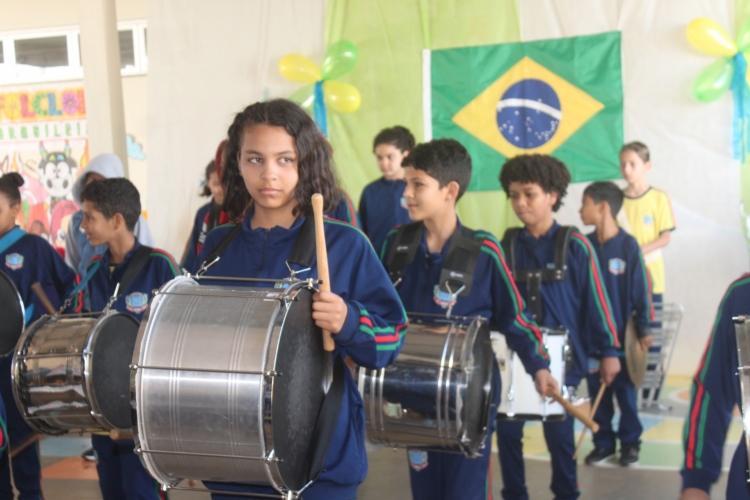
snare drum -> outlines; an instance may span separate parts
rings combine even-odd
[[[737,347],[737,354],[738,366],[737,373],[740,382],[741,410],[744,432],[744,444],[748,453],[747,456],[750,457],[750,316],[743,315],[733,318],[735,325],[735,335]],[[746,468],[746,479],[750,484],[750,473]]]
[[[322,336],[312,318],[312,290],[307,284],[297,283],[286,289],[201,285],[189,277],[176,277],[157,292],[142,322],[133,359],[134,406],[137,410],[137,452],[152,476],[167,488],[175,486],[185,478],[223,482],[238,482],[274,488],[283,494],[304,490],[310,483],[311,456],[314,449],[315,425],[330,379],[330,354],[323,351]]]
[[[8,275],[0,270],[0,304],[2,304],[2,313],[0,313],[0,356],[5,356],[12,353],[20,337],[24,330],[25,322],[25,310],[23,302],[17,289]]]
[[[536,390],[533,378],[526,371],[519,356],[513,351],[507,347],[505,336],[493,331],[492,338],[493,347],[500,368],[503,392],[498,414],[499,420],[520,421],[531,420],[560,421],[566,419],[566,413],[563,407],[558,403],[541,397]],[[562,384],[565,380],[566,366],[569,351],[567,330],[540,327],[550,360],[550,371],[553,377]]]
[[[483,318],[433,318],[421,320],[412,316],[402,350],[395,362],[389,367],[377,370],[358,367],[358,385],[364,401],[367,433],[370,440],[396,447],[417,447],[424,450],[461,453],[474,457],[484,442],[491,418],[492,351],[487,323]]]
[[[19,410],[28,424],[38,432],[57,435],[78,429],[130,429],[132,425],[130,407],[130,380],[129,367],[138,331],[138,321],[130,315],[119,313],[111,313],[97,316],[44,316],[30,326],[19,340],[12,366],[13,392]]]

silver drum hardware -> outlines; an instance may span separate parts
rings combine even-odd
[[[743,315],[734,318],[736,339],[738,360],[738,369],[737,373],[740,381],[741,407],[740,405],[743,420],[745,444],[747,451],[747,456],[750,457],[750,366],[750,316]],[[746,469],[746,480],[750,484],[750,470]]]
[[[31,427],[42,433],[57,435],[73,430],[90,429],[131,429],[129,366],[138,330],[138,321],[130,315],[118,313],[96,314],[95,315],[55,316],[44,316],[30,326],[19,340],[12,366],[13,392],[20,412]]]
[[[444,317],[410,314],[410,326],[401,352],[393,365],[377,370],[358,367],[358,385],[364,401],[367,435],[371,441],[397,447],[412,447],[428,450],[463,453],[467,456],[475,456],[484,443],[491,416],[492,351],[487,323],[483,318]]]
[[[508,348],[504,336],[493,332],[492,341],[500,369],[503,388],[502,398],[498,412],[498,418],[502,420],[522,421],[529,420],[559,421],[566,419],[566,413],[564,409],[559,403],[541,397],[536,390],[533,378],[526,371],[518,355],[512,350]],[[553,377],[562,384],[563,396],[567,397],[567,392],[564,385],[567,361],[570,354],[568,342],[568,330],[540,327],[550,360],[550,371]]]
[[[133,405],[137,412],[137,452],[151,475],[167,489],[175,488],[185,478],[221,482],[237,482],[274,488],[287,498],[294,498],[310,484],[309,473],[316,419],[330,381],[330,357],[323,349],[320,331],[312,321],[312,282],[295,283],[285,289],[203,285],[188,277],[177,277],[158,290],[141,325],[132,364]]]

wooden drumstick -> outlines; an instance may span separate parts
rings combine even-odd
[[[561,396],[559,392],[554,391],[549,394],[553,399],[564,407],[566,411],[582,422],[586,426],[591,428],[596,433],[599,429],[599,425],[583,411],[573,405],[566,399]]]
[[[134,434],[132,430],[128,430],[112,429],[109,433],[110,439],[115,440],[134,440]]]
[[[606,389],[606,385],[602,383],[598,392],[593,406],[592,407],[589,415],[593,419],[595,415],[604,393]],[[588,430],[588,427],[584,427],[576,447],[576,450],[573,456],[573,460],[576,460],[585,438],[586,434]]]
[[[57,312],[50,301],[45,292],[43,288],[39,282],[34,282],[30,287],[35,294],[36,294],[43,306],[49,314],[54,316]]]
[[[314,213],[318,277],[321,282],[319,286],[321,291],[331,292],[329,270],[324,230],[323,214],[324,200],[322,194],[316,193],[312,197],[312,204]],[[331,352],[334,351],[335,345],[330,331],[323,329],[323,342],[325,351]]]

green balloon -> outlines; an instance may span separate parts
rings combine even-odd
[[[344,40],[340,40],[329,47],[326,52],[322,63],[321,70],[323,80],[334,80],[344,75],[352,70],[356,64],[358,57],[358,51],[355,45],[350,42]]]
[[[750,48],[750,17],[744,24],[738,34],[736,41],[739,51],[743,52],[747,52]]]
[[[312,113],[314,102],[314,90],[315,84],[309,84],[305,85],[289,95],[288,99],[298,104],[308,113]]]
[[[709,66],[699,74],[694,83],[693,88],[693,92],[696,98],[700,101],[706,103],[712,102],[720,98],[727,90],[731,83],[734,72],[735,66],[733,59],[729,58],[722,58]]]

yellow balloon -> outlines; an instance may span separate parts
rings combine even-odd
[[[295,82],[308,83],[314,83],[322,79],[320,70],[316,64],[306,56],[299,54],[289,54],[282,57],[279,63],[279,70],[284,77]]]
[[[347,83],[335,81],[323,81],[323,90],[326,103],[335,110],[341,113],[350,113],[358,109],[361,104],[361,96],[358,90],[352,85]]]
[[[701,17],[692,20],[688,25],[686,30],[686,34],[689,41],[695,48],[702,52],[712,55],[727,57],[731,57],[735,55],[738,50],[735,43],[716,22],[709,18],[705,17]]]

